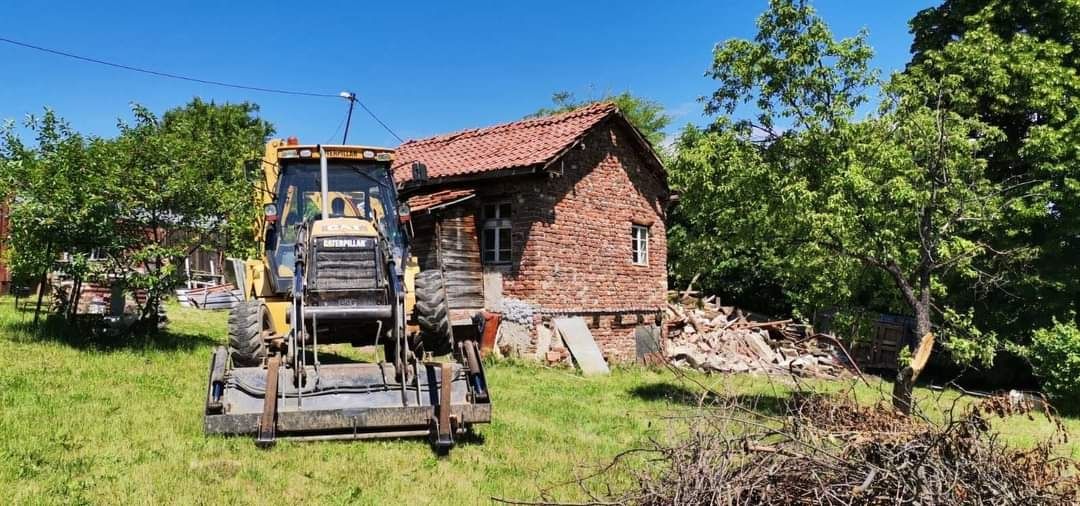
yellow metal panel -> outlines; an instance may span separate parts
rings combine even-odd
[[[377,233],[375,226],[367,220],[351,218],[330,218],[325,220],[320,220],[313,222],[310,236],[315,237],[338,236],[375,237]]]
[[[257,298],[263,298],[273,295],[273,289],[268,271],[265,259],[256,260],[250,259],[245,261],[245,266],[247,274],[247,281],[244,290],[244,296],[246,300],[253,295]]]
[[[258,216],[253,225],[257,246],[261,256],[265,256],[265,232],[267,224],[262,209],[267,204],[272,203],[272,191],[276,188],[280,172],[278,164],[278,147],[285,143],[279,139],[275,139],[268,142],[265,149],[264,157],[261,164],[263,173],[264,183],[256,183],[255,196],[259,209]]]
[[[290,325],[286,323],[286,315],[290,302],[283,300],[266,300],[265,304],[271,323],[274,335],[284,335],[288,333],[290,329]]]
[[[420,270],[418,260],[416,256],[410,256],[406,264],[404,272],[405,298],[405,315],[412,315],[416,300],[415,291],[415,278]],[[410,334],[419,332],[419,327],[414,323],[406,325],[406,333]],[[413,320],[411,317],[407,320]]]
[[[394,149],[374,146],[350,145],[322,145],[328,159],[367,160],[385,162],[392,161],[394,156]],[[289,156],[291,160],[320,159],[318,145],[287,145],[278,140],[279,144],[275,146],[275,158],[278,152],[283,151],[296,152],[296,156]],[[370,152],[372,156],[365,156],[365,152]],[[307,153],[307,156],[300,156],[301,152]]]

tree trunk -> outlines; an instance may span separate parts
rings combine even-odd
[[[904,414],[909,415],[912,410],[912,398],[914,385],[925,364],[925,359],[919,360],[915,359],[909,364],[898,364],[898,373],[895,381],[892,395],[894,407]],[[919,349],[924,344],[923,340],[931,340],[925,345],[932,346],[933,336],[931,332],[929,291],[925,290],[923,297],[915,305],[914,309],[916,316],[916,327],[915,332],[916,338],[915,349]],[[898,361],[900,357],[898,353]]]
[[[45,292],[48,288],[48,274],[51,266],[52,244],[51,242],[47,244],[45,256],[48,262],[43,270],[38,282],[38,294],[33,323],[34,326],[37,326]]]
[[[82,287],[82,278],[78,276],[73,279],[72,292],[69,297],[69,302],[67,308],[68,312],[65,316],[69,323],[73,322],[77,314]]]

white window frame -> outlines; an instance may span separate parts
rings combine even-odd
[[[492,265],[512,263],[512,210],[510,201],[495,201],[484,203],[481,207],[482,228],[481,235],[481,259],[484,264]],[[488,230],[492,230],[494,235],[494,248],[488,248],[486,237]],[[506,230],[505,236],[509,244],[503,245],[501,239],[501,230]],[[505,207],[510,213],[503,213]],[[490,259],[488,253],[492,253]]]
[[[650,234],[650,227],[646,225],[636,224],[632,224],[631,231],[631,260],[634,265],[645,266],[649,265],[649,253],[648,249]]]

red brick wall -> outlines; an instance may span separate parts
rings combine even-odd
[[[585,318],[602,350],[612,358],[632,359],[634,352],[633,334],[636,323],[620,323],[619,310],[662,307],[667,287],[665,211],[668,190],[664,179],[646,165],[629,132],[616,121],[608,121],[594,128],[580,145],[566,154],[551,167],[555,175],[502,180],[478,186],[478,205],[501,198],[509,199],[513,205],[512,233],[513,263],[503,267],[504,295],[535,303],[548,311],[604,311],[596,328],[591,313]],[[631,229],[633,224],[649,225],[648,266],[632,264]]]

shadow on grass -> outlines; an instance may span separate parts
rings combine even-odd
[[[0,327],[8,334],[21,341],[56,342],[78,349],[92,349],[102,351],[110,351],[140,349],[150,349],[166,351],[180,350],[187,351],[220,343],[207,335],[175,331],[168,328],[146,332],[131,332],[112,334],[96,330],[101,319],[92,315],[80,315],[75,322],[70,322],[57,315],[47,315],[35,326],[32,319],[6,322]]]
[[[707,393],[703,395],[700,389],[693,389],[686,386],[670,382],[660,382],[632,387],[629,391],[630,394],[640,399],[651,402],[668,402],[691,406],[711,406],[738,405],[765,415],[775,416],[787,414],[791,396],[787,394],[778,395],[770,394],[740,394],[732,395]]]
[[[368,353],[351,356],[341,354],[334,351],[323,348],[321,344],[318,353],[319,362],[324,365],[335,364],[368,363],[376,363],[382,358],[381,354]],[[314,363],[314,356],[309,350],[304,352],[309,365]]]

